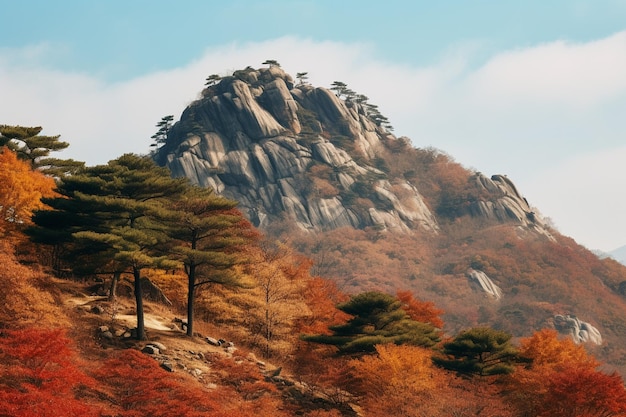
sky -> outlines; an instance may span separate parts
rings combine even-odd
[[[590,249],[610,252],[626,243],[626,0],[385,0],[180,0],[175,2],[159,0],[0,0],[2,27],[0,38],[0,124],[44,127],[43,134],[58,135],[71,146],[56,156],[86,161],[88,165],[102,164],[127,152],[147,153],[159,119],[170,114],[177,120],[186,106],[198,97],[208,75],[225,75],[248,66],[259,68],[266,59],[277,60],[287,73],[308,72],[310,84],[324,88],[339,80],[377,106],[394,127],[394,135],[409,137],[414,147],[440,149],[466,167],[487,175],[506,174],[530,203],[560,231]]]

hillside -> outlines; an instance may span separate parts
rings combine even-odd
[[[572,240],[550,227],[505,174],[488,176],[467,169],[438,149],[413,147],[409,138],[393,136],[385,119],[365,96],[349,90],[344,83],[335,82],[331,90],[295,80],[276,65],[260,69],[246,68],[226,77],[214,77],[197,101],[191,104],[167,133],[166,139],[155,155],[155,160],[173,172],[239,202],[239,209],[256,226],[273,239],[282,240],[313,260],[312,273],[333,279],[342,290],[352,293],[373,289],[391,293],[406,289],[444,309],[445,329],[450,335],[472,326],[488,325],[522,338],[541,328],[554,328],[568,335],[617,369],[626,373],[626,351],[623,347],[623,335],[626,328],[626,301],[624,291],[626,268],[611,259],[602,260]]]
[[[515,338],[508,332],[484,325],[453,332],[461,321],[484,320],[489,313],[482,298],[487,296],[497,305],[510,296],[487,276],[499,268],[509,272],[526,252],[542,255],[532,261],[572,274],[571,286],[577,285],[576,268],[564,268],[574,260],[593,261],[573,243],[567,248],[528,216],[529,226],[496,224],[469,238],[465,224],[455,230],[444,221],[416,246],[409,228],[399,233],[380,227],[360,229],[341,227],[324,232],[325,242],[315,241],[319,252],[333,251],[316,264],[281,241],[263,239],[229,200],[175,177],[145,156],[125,154],[103,165],[89,167],[52,158],[42,167],[29,155],[67,146],[55,137],[39,137],[40,128],[0,125],[0,140],[12,146],[0,148],[0,236],[0,415],[14,417],[47,416],[153,417],[269,416],[354,417],[399,415],[515,417],[596,414],[622,416],[626,413],[626,388],[614,365],[597,359],[584,348],[604,338],[593,325],[569,315],[555,315],[552,325],[571,332],[570,338],[550,329],[528,330],[528,337]],[[419,260],[412,268],[437,266],[438,256],[447,262],[438,274],[452,281],[461,269],[451,261],[464,254],[449,242],[460,237],[464,247],[492,243],[495,235],[509,252],[506,256],[494,256],[487,244],[481,256],[467,259],[472,269],[464,271],[479,290],[474,295],[460,282],[434,282],[426,289],[453,304],[455,295],[462,294],[464,306],[475,297],[481,317],[471,317],[475,306],[469,305],[467,316],[445,323],[437,304],[416,297],[415,291],[360,291],[368,287],[394,288],[409,258]],[[342,292],[333,281],[310,274],[314,269],[342,267],[331,261],[344,251],[347,265],[368,265],[370,271],[342,284],[352,293]],[[286,219],[280,228],[304,249],[313,230],[303,234]],[[517,321],[534,312],[521,301],[511,316]],[[520,199],[509,180],[495,177],[515,198]],[[449,241],[439,238],[446,231],[457,230]],[[388,206],[377,209],[378,214],[395,210]],[[534,246],[555,251],[548,256]],[[599,269],[609,280],[610,269]],[[61,175],[53,180],[45,171]],[[536,279],[531,288],[543,288]],[[527,290],[518,282],[518,294]],[[426,273],[413,279],[426,280]]]
[[[15,417],[34,416],[152,416],[156,417],[211,416],[278,416],[345,417],[399,415],[520,417],[526,415],[556,416],[556,412],[584,407],[618,416],[626,412],[626,390],[620,377],[594,370],[599,363],[569,339],[561,340],[551,333],[539,332],[521,342],[520,353],[526,358],[511,375],[492,374],[459,376],[434,366],[431,360],[436,351],[408,344],[378,345],[374,354],[342,357],[324,348],[301,345],[288,357],[261,358],[263,352],[228,336],[242,336],[242,326],[202,323],[194,337],[186,336],[178,316],[176,283],[180,277],[151,273],[157,283],[169,288],[166,292],[173,302],[172,307],[145,300],[147,341],[133,339],[135,307],[131,297],[120,295],[114,302],[99,294],[103,283],[59,279],[18,263],[10,246],[3,242],[0,254],[0,399],[3,405],[0,415]],[[432,307],[403,298],[410,307],[423,312]],[[312,310],[315,303],[325,303],[318,286],[315,297],[308,296]],[[326,305],[316,312],[327,314],[333,309]],[[487,329],[488,334],[499,337],[503,335]]]

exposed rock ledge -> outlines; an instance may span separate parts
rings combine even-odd
[[[507,221],[515,221],[526,228],[546,237],[551,240],[555,240],[541,216],[530,207],[527,201],[518,191],[512,181],[505,176],[501,175],[494,175],[489,178],[477,173],[475,179],[480,189],[487,191],[491,195],[500,196],[492,200],[487,201],[481,200],[472,204],[469,209],[472,216],[495,220],[502,222]]]
[[[167,143],[155,158],[168,166],[174,176],[186,177],[200,185],[213,188],[217,193],[239,202],[239,208],[254,225],[263,229],[278,219],[288,217],[304,230],[327,230],[345,227],[362,228],[370,226],[395,231],[421,230],[436,233],[439,229],[436,219],[415,187],[403,179],[380,179],[385,175],[369,161],[382,146],[381,138],[394,139],[392,135],[369,119],[363,107],[357,103],[348,104],[329,90],[308,85],[294,85],[292,78],[277,67],[244,71],[235,76],[223,78],[220,83],[205,90],[202,98],[188,107],[169,133]],[[318,193],[309,169],[314,166],[325,167],[330,174],[327,180],[335,188],[334,193]],[[353,206],[353,186],[363,184],[375,206],[364,210]],[[358,162],[349,153],[332,143],[332,137],[342,137],[350,142],[364,159]],[[313,125],[308,118],[304,135],[302,114],[314,114],[317,118]],[[402,189],[402,197],[395,194],[394,189]]]
[[[468,278],[473,282],[478,284],[483,291],[497,300],[499,300],[502,296],[502,291],[483,271],[477,270],[471,268],[466,273]]]
[[[579,319],[573,315],[554,315],[554,324],[556,329],[560,332],[571,336],[575,343],[592,343],[598,345],[602,345],[602,337],[600,331],[592,325]]]

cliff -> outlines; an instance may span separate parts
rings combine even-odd
[[[390,148],[408,148],[406,140],[397,138],[381,125],[378,115],[362,96],[349,96],[343,99],[328,89],[303,83],[295,84],[292,78],[277,66],[255,70],[251,68],[236,72],[204,90],[201,98],[189,106],[169,133],[166,145],[156,155],[157,161],[171,170],[173,175],[187,177],[197,184],[215,189],[220,194],[239,201],[239,207],[254,224],[263,229],[278,219],[291,218],[302,230],[323,231],[347,227],[437,234],[440,229],[435,204],[426,202],[415,182],[398,175],[392,175],[384,168],[395,162],[383,158]],[[472,215],[499,222],[515,222],[521,227],[549,237],[549,231],[506,177],[496,175],[490,179],[477,173],[475,177],[478,194],[487,196],[462,209]]]

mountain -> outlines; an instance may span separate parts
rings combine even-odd
[[[314,261],[313,273],[334,279],[344,291],[352,293],[372,289],[390,292],[409,289],[422,299],[432,301],[445,312],[446,330],[452,334],[471,326],[488,325],[522,337],[544,327],[556,328],[579,342],[585,342],[592,352],[622,372],[626,372],[626,349],[622,348],[626,321],[626,268],[611,259],[603,260],[549,226],[505,174],[488,176],[465,168],[441,150],[413,147],[410,139],[393,135],[385,117],[362,95],[349,90],[344,83],[335,82],[332,89],[311,86],[300,78],[298,84],[275,63],[268,68],[239,70],[204,88],[199,99],[188,106],[167,134],[167,140],[154,156],[156,162],[169,168],[174,176],[186,177],[240,203],[238,208],[270,238],[285,241]]]
[[[609,256],[610,256],[614,259],[623,264],[626,265],[626,245],[609,252]]]

